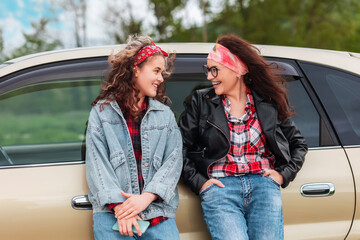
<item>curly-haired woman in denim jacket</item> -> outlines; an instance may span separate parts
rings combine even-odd
[[[178,204],[178,194],[176,186],[180,176],[182,167],[182,139],[173,114],[169,107],[164,104],[167,100],[165,93],[164,79],[170,75],[174,57],[165,58],[169,55],[152,42],[151,38],[144,36],[130,38],[125,48],[115,55],[108,57],[111,68],[102,86],[102,91],[93,103],[89,118],[86,139],[86,171],[89,188],[89,198],[93,208],[93,227],[95,239],[179,239],[179,233],[174,220]],[[143,234],[140,229],[138,220],[146,220],[150,226]],[[112,230],[113,226],[118,227],[118,231]],[[134,236],[133,227],[138,232]]]

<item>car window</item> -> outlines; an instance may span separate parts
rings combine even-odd
[[[302,62],[301,65],[317,93],[333,123],[340,140],[343,145],[355,145],[360,144],[360,106],[358,103],[360,100],[360,76],[340,70],[320,65]]]
[[[304,136],[309,147],[316,147],[320,146],[320,117],[312,102],[299,79],[293,79],[292,81],[288,81],[286,85],[287,91],[288,93],[290,106],[294,108],[295,114],[292,118],[297,126],[300,130],[303,136]]]
[[[349,122],[352,128],[355,132],[357,136],[360,136],[360,103],[360,87],[360,83],[359,78],[341,76],[334,74],[329,74],[326,76],[326,80],[335,96],[340,105],[344,111],[345,115]]]
[[[175,61],[174,66],[174,70],[172,75],[166,85],[166,93],[170,98],[172,102],[172,109],[178,122],[184,113],[186,106],[191,100],[192,95],[196,90],[213,86],[209,81],[207,81],[202,69],[202,67],[206,62],[206,55],[178,55]]]
[[[106,64],[101,64],[95,75],[93,63],[88,66],[92,68],[87,72],[84,63],[68,63],[68,64],[46,67],[22,74],[18,74],[12,78],[9,78],[8,91],[0,95],[0,107],[1,111],[0,126],[0,166],[11,166],[56,163],[83,161],[85,148],[84,144],[87,121],[91,107],[91,103],[99,93],[101,78]]]
[[[1,111],[0,138],[1,145],[13,165],[34,164],[55,162],[76,161],[82,160],[81,151],[81,146],[84,140],[84,133],[90,109],[90,104],[99,91],[99,79],[92,80],[75,81],[61,81],[37,84],[27,87],[5,94],[0,97],[0,107]],[[1,161],[2,165],[9,163],[9,161]]]

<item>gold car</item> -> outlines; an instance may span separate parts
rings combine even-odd
[[[88,189],[85,177],[84,136],[91,103],[100,91],[99,84],[108,67],[107,56],[122,46],[107,47],[83,48],[41,53],[12,60],[0,65],[0,239],[92,239],[92,210],[87,198]],[[279,67],[277,74],[281,74],[286,78],[290,101],[297,113],[293,118],[305,137],[310,148],[303,167],[294,182],[282,191],[285,221],[285,239],[293,240],[300,239],[360,239],[360,212],[357,208],[360,203],[360,54],[300,48],[269,46],[257,46],[269,63],[276,63]],[[184,111],[184,105],[193,91],[210,85],[205,78],[201,67],[206,61],[207,54],[214,44],[158,44],[165,50],[177,53],[174,72],[167,84],[167,92],[173,103],[172,107],[178,120]],[[180,203],[176,218],[181,240],[201,240],[210,238],[203,220],[199,198],[179,181]]]

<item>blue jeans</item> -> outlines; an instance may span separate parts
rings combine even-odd
[[[202,207],[204,214],[204,219],[206,223],[213,240],[222,240],[226,239],[237,240],[282,240],[284,233],[282,206],[282,202],[279,184],[269,177],[264,177],[258,174],[237,176],[230,176],[218,179],[226,186],[222,189],[216,185],[212,185],[205,189],[200,194]]]
[[[179,240],[179,233],[174,219],[170,218],[163,222],[154,226],[150,226],[140,238],[136,233],[133,237],[122,235],[117,231],[112,230],[112,227],[116,221],[114,214],[110,213],[103,212],[93,213],[93,228],[95,239],[100,240],[135,240],[133,239],[140,240]]]

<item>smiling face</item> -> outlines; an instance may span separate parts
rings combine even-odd
[[[212,77],[214,76],[209,72],[208,71],[207,79],[211,81],[217,95],[230,95],[234,93],[235,92],[239,92],[241,85],[241,80],[239,80],[238,76],[240,75],[238,74],[226,67],[212,60],[208,59],[207,64],[208,68],[215,67],[218,69],[218,73],[216,77]]]
[[[134,80],[136,88],[140,91],[139,93],[139,97],[142,101],[146,96],[151,97],[156,97],[157,93],[158,86],[164,81],[162,74],[165,69],[165,58],[161,55],[153,55],[152,57],[148,58],[146,62],[140,67],[136,66],[134,70],[133,80]]]

